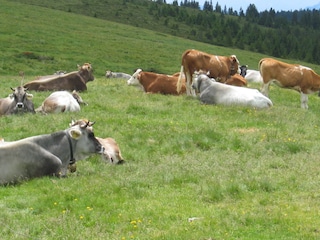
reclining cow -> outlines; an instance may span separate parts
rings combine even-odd
[[[8,184],[17,183],[24,180],[45,176],[66,176],[67,171],[69,164],[74,162],[78,159],[82,158],[86,155],[96,153],[102,153],[104,149],[95,137],[88,124],[73,126],[65,130],[49,134],[30,137],[16,141],[10,142],[5,142],[0,145],[0,185],[4,185]]]
[[[129,85],[137,86],[141,88],[147,93],[155,93],[166,94],[177,95],[182,94],[186,92],[185,84],[182,84],[180,92],[177,92],[177,88],[178,76],[153,73],[154,72],[145,72],[141,70],[143,69],[138,69],[131,77],[127,82],[128,86]],[[183,80],[180,81],[184,81],[184,78]]]
[[[201,71],[209,72],[209,78],[219,79],[219,81],[224,82],[231,76],[238,72],[239,65],[239,61],[235,55],[227,56],[222,56],[212,55],[207,53],[192,49],[193,50],[186,50],[182,55],[181,68],[180,73],[181,71],[181,77],[183,72],[186,77],[186,89],[187,95],[191,95],[195,96],[195,92],[191,89],[192,81],[192,77],[195,71]],[[180,77],[177,84],[177,92],[180,92],[182,82],[182,78]]]
[[[20,86],[16,88],[11,88],[13,92],[13,93],[8,96],[8,97],[0,99],[0,116],[14,114],[23,113],[28,112],[35,113],[34,106],[32,99],[33,95],[26,92],[28,90],[25,88]]]
[[[126,163],[121,154],[121,151],[116,141],[112,138],[104,138],[96,137],[96,138],[104,148],[104,152],[102,154],[102,158],[106,161],[113,164],[121,164]],[[89,121],[86,119],[80,119],[76,121],[72,120],[72,122],[68,125],[72,126],[79,125],[88,124],[88,127],[91,127],[92,132],[93,130],[92,126],[94,123]],[[75,166],[73,166],[73,170],[75,170]]]
[[[41,79],[34,80],[23,85],[30,90],[41,91],[54,91],[67,90],[72,91],[74,90],[79,91],[83,91],[87,90],[86,84],[90,81],[94,80],[93,72],[91,64],[86,63],[82,66],[78,66],[79,70],[69,73],[62,75],[58,75],[51,78]]]
[[[109,70],[107,70],[105,75],[107,79],[108,78],[112,78],[125,79],[127,80],[130,79],[131,75],[127,74],[128,73],[117,72],[113,72]]]
[[[80,111],[80,104],[88,105],[82,100],[82,99],[78,92],[74,90],[72,93],[71,93],[67,91],[58,91],[54,92],[49,96],[45,99],[40,107],[36,109],[36,112],[47,113],[51,113],[68,112],[73,112]]]
[[[317,74],[310,68],[296,64],[290,64],[283,62],[270,58],[264,58],[259,61],[259,68],[263,81],[261,92],[268,97],[269,91],[269,87],[272,82],[281,87],[295,90],[300,93],[301,108],[308,109],[308,94],[320,91],[320,76]]]
[[[216,104],[228,106],[232,105],[239,106],[244,106],[251,107],[259,109],[271,107],[273,105],[270,99],[265,96],[255,89],[246,88],[235,86],[227,85],[222,83],[216,82],[204,74],[200,74],[195,76],[192,86],[196,91],[200,93],[200,101],[205,104]]]

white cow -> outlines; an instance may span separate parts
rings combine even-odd
[[[232,105],[253,107],[258,109],[267,108],[271,107],[273,105],[270,99],[262,94],[257,89],[253,89],[235,86],[223,84],[221,83],[212,81],[206,74],[195,75],[193,82],[192,87],[200,93],[200,99],[202,103],[209,104]]]
[[[68,111],[73,112],[80,111],[80,105],[78,104],[83,104],[87,105],[82,99],[78,92],[74,90],[72,93],[71,93],[67,91],[59,91],[53,92],[50,96],[46,98],[40,107],[36,109],[36,112],[49,113],[53,113],[66,112]]]
[[[262,77],[259,71],[255,70],[249,70],[248,68],[246,75],[245,74],[245,78],[248,82],[255,83],[262,83],[263,81]]]
[[[130,79],[131,75],[125,73],[119,72],[113,72],[109,70],[107,70],[106,73],[106,78],[115,78],[126,79],[126,80]]]

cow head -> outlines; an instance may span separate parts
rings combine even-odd
[[[83,101],[83,100],[79,94],[76,90],[73,90],[72,95],[76,100],[79,104],[88,105],[87,103]]]
[[[248,65],[244,65],[240,66],[239,70],[240,68],[240,75],[243,77],[245,77],[247,73],[247,71]]]
[[[67,133],[71,139],[75,140],[77,142],[76,145],[75,158],[78,159],[85,158],[88,153],[100,153],[100,154],[104,152],[104,148],[100,143],[95,137],[94,135],[92,126],[94,123],[87,120],[80,120],[82,121],[72,122],[69,129],[67,129]]]
[[[89,63],[84,63],[82,66],[78,65],[78,69],[80,74],[86,76],[86,82],[91,81],[93,81],[94,80],[93,71],[92,65]]]
[[[128,79],[127,83],[128,85],[132,85],[139,86],[140,84],[139,77],[140,79],[140,74],[142,71],[142,69],[137,69],[135,73],[132,75],[130,79]]]
[[[107,79],[108,78],[111,78],[112,76],[112,71],[108,70],[107,70],[105,75]]]
[[[13,103],[12,113],[25,112],[35,112],[34,110],[34,106],[31,99],[33,98],[33,95],[26,92],[27,90],[28,89],[21,86],[20,86],[16,88],[12,88],[10,89],[14,92],[9,96],[14,99],[13,100],[12,105]]]
[[[237,55],[231,55],[230,58],[231,65],[230,68],[230,75],[233,75],[237,73],[239,68],[239,62],[236,56]]]

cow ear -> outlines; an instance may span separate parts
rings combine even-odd
[[[81,135],[81,131],[80,131],[76,129],[71,129],[69,132],[70,137],[76,140],[78,140],[79,139]]]
[[[27,99],[31,100],[33,98],[33,94],[26,93],[28,94],[26,94],[27,98]]]

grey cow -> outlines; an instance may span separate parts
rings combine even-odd
[[[28,90],[27,89],[21,86],[20,86],[16,88],[11,88],[13,92],[12,94],[5,98],[1,98],[0,101],[0,116],[14,114],[28,112],[35,113],[34,106],[34,105],[31,99],[32,99],[33,95],[26,92]]]
[[[93,153],[102,153],[104,149],[96,138],[95,138],[91,128],[86,125],[76,125],[64,130],[49,134],[35,136],[11,142],[5,142],[0,144],[0,185],[13,184],[25,180],[45,176],[65,176],[67,172],[68,166],[84,156]]]
[[[106,78],[114,78],[125,79],[127,80],[131,78],[131,75],[130,75],[126,73],[118,72],[113,72],[109,70],[107,70],[106,73]]]
[[[216,82],[204,74],[200,74],[195,77],[193,81],[192,87],[200,93],[200,99],[202,103],[209,104],[232,105],[252,107],[261,109],[264,108],[268,108],[272,106],[272,102],[269,98],[265,96],[256,89],[252,89],[244,87],[240,87],[228,85]]]

